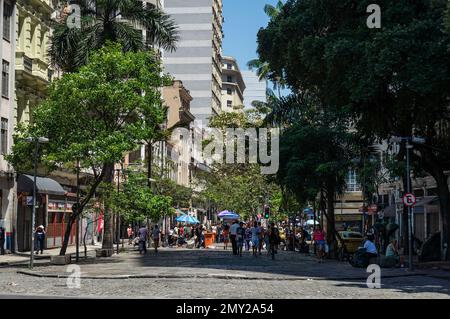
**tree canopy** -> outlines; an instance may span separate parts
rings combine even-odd
[[[50,142],[41,147],[41,161],[50,171],[62,166],[73,167],[78,160],[81,168],[92,175],[87,193],[81,200],[80,209],[72,214],[65,236],[70,235],[71,224],[82,211],[103,182],[111,184],[114,172],[114,164],[120,162],[125,154],[134,150],[145,140],[152,139],[156,123],[162,123],[164,119],[164,111],[159,88],[171,81],[167,76],[161,76],[160,60],[151,52],[132,52],[124,53],[121,46],[117,44],[110,44],[92,54],[87,65],[80,68],[78,72],[64,74],[61,79],[54,81],[50,87],[48,98],[33,110],[30,123],[19,125],[14,135],[14,143],[11,154],[7,158],[18,172],[27,172],[32,166],[33,146],[26,142],[24,138],[46,136]],[[106,237],[107,221],[105,217],[105,235]],[[66,244],[62,249],[61,254],[65,253]],[[106,209],[105,216],[109,214]]]

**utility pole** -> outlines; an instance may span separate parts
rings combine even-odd
[[[117,215],[116,220],[116,253],[119,254],[119,250],[120,234],[120,216],[119,212],[116,212]],[[116,170],[117,174],[117,194],[119,194],[120,190],[120,169],[118,169]]]
[[[425,144],[425,139],[418,137],[393,137],[390,141],[395,143],[406,142],[406,173],[407,187],[406,191],[408,194],[412,194],[410,175],[411,171],[410,166],[410,151],[414,146],[410,143],[421,144]],[[412,271],[414,270],[413,259],[413,242],[412,231],[413,233],[412,224],[412,210],[411,206],[415,204],[413,203],[407,205],[408,215],[408,239],[409,257],[408,255],[409,270]]]
[[[33,187],[33,200],[31,229],[30,248],[30,257],[29,268],[32,269],[34,265],[34,247],[35,243],[34,238],[36,214],[36,208],[37,200],[36,202],[37,190],[37,170],[39,151],[39,144],[44,144],[49,142],[48,138],[44,137],[29,137],[24,140],[29,143],[34,143],[34,161],[33,165],[34,170]]]
[[[34,162],[34,172],[33,193],[33,201],[32,214],[31,235],[30,259],[30,269],[33,269],[34,263],[34,244],[35,246],[34,237],[35,224],[36,214],[36,195],[37,173],[37,169],[38,153],[39,143],[37,139],[35,141]]]
[[[412,225],[412,210],[411,206],[408,206],[408,236],[409,252],[409,256],[408,260],[410,272],[414,270],[413,259],[413,247],[412,230],[413,232]],[[407,157],[406,163],[407,193],[411,193],[410,167],[410,151],[413,147],[409,142],[409,140],[406,140],[406,159]]]

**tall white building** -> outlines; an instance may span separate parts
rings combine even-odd
[[[164,11],[172,16],[179,28],[179,40],[177,44],[177,50],[173,52],[164,52],[164,62],[165,70],[178,80],[181,80],[193,98],[191,105],[191,111],[197,121],[201,120],[203,125],[208,124],[208,119],[221,112],[221,92],[222,88],[221,73],[221,58],[223,31],[222,0],[165,0],[163,4]]]
[[[257,101],[266,102],[266,95],[267,85],[266,81],[260,81],[258,77],[254,71],[242,71],[242,76],[244,80],[245,86],[246,84],[246,89],[244,93],[244,102],[245,110],[252,108],[252,102]]]

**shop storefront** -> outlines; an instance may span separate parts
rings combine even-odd
[[[61,247],[62,245],[68,222],[69,218],[72,213],[71,209],[77,198],[63,195],[63,196],[48,195],[47,208],[47,228],[46,226],[47,234],[47,248]],[[75,236],[75,223],[72,227],[69,239],[69,245],[74,244]]]
[[[37,193],[36,200],[35,228],[42,224],[47,232],[47,248],[54,247],[56,242],[55,237],[58,237],[58,232],[54,232],[56,222],[64,222],[64,210],[59,214],[48,214],[48,208],[51,207],[53,211],[55,197],[59,199],[66,197],[66,192],[60,184],[51,178],[36,177],[36,189]],[[18,251],[29,251],[30,249],[32,230],[32,222],[33,190],[34,180],[33,176],[27,175],[20,175],[17,184],[18,199],[17,206],[17,246]]]

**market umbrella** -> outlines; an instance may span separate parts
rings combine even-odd
[[[311,225],[314,225],[314,221],[315,220],[308,220],[303,224],[305,225],[309,225],[307,226]],[[321,224],[317,221],[315,223],[317,225]]]
[[[226,219],[231,220],[235,220],[240,219],[240,215],[236,213],[232,212],[228,212],[225,214],[219,215],[220,218],[225,220]]]
[[[196,218],[188,215],[183,215],[177,218],[176,219],[177,222],[182,222],[190,224],[195,224],[199,222]]]
[[[224,211],[218,213],[217,216],[220,217],[221,217],[230,213],[228,210],[224,210]]]

